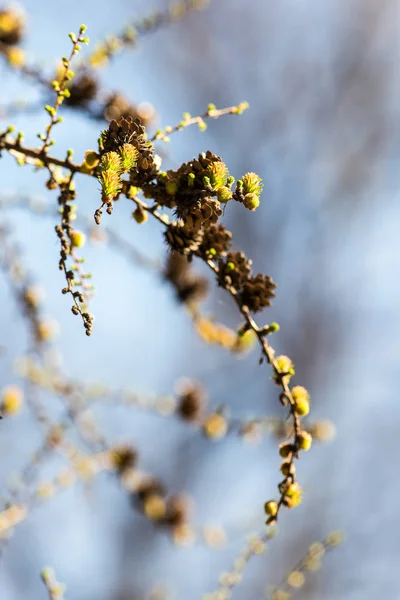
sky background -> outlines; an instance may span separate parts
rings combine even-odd
[[[400,470],[396,459],[399,423],[399,317],[399,115],[400,4],[399,0],[281,0],[280,4],[255,0],[214,0],[207,10],[145,37],[135,52],[122,52],[102,74],[102,87],[122,90],[132,102],[149,101],[157,110],[157,126],[178,124],[184,111],[200,115],[211,101],[221,108],[247,100],[251,108],[240,117],[229,116],[211,123],[205,133],[190,128],[173,137],[164,166],[171,169],[208,148],[223,157],[235,178],[250,170],[261,174],[265,185],[260,207],[254,214],[228,205],[223,221],[233,232],[236,245],[254,259],[254,271],[269,273],[278,284],[276,302],[260,319],[280,322],[281,330],[272,340],[278,352],[290,355],[296,366],[296,384],[304,384],[312,394],[312,418],[332,418],[338,431],[334,442],[317,446],[300,460],[298,472],[306,495],[299,509],[283,512],[279,532],[266,555],[253,559],[234,595],[238,598],[262,598],[267,586],[278,584],[285,572],[301,558],[310,543],[323,538],[332,529],[345,529],[348,541],[325,559],[322,571],[310,577],[304,589],[295,593],[299,599],[350,600],[399,597],[398,564],[400,558],[398,504]],[[202,548],[181,549],[132,510],[125,494],[108,478],[101,478],[88,499],[78,485],[37,510],[16,530],[0,562],[1,600],[38,600],[46,595],[38,574],[49,563],[67,584],[68,600],[131,600],[144,597],[157,584],[165,585],[175,600],[194,599],[217,588],[219,573],[229,569],[248,533],[264,527],[263,503],[275,494],[279,463],[274,438],[250,447],[232,436],[214,445],[178,422],[121,408],[96,411],[109,441],[132,440],[139,449],[143,466],[166,481],[171,492],[188,491],[196,501],[195,523],[219,522],[231,533],[229,547],[219,551]],[[225,402],[236,416],[282,415],[276,391],[265,368],[258,368],[258,350],[237,361],[224,350],[207,347],[196,336],[189,318],[175,302],[172,291],[151,273],[134,267],[113,249],[93,244],[84,249],[97,291],[91,307],[96,319],[93,337],[85,338],[80,321],[71,315],[69,301],[59,292],[65,283],[58,269],[58,249],[53,216],[33,216],[25,210],[14,210],[5,216],[14,229],[27,265],[46,289],[46,311],[61,323],[59,342],[66,372],[72,377],[161,394],[170,393],[179,377],[194,377],[206,386],[212,406]],[[118,0],[106,4],[90,0],[51,3],[22,1],[28,20],[25,51],[49,72],[69,47],[68,32],[86,23],[91,44],[149,12],[149,2]],[[0,489],[5,491],[12,474],[24,464],[41,439],[27,412],[0,431]],[[26,349],[26,333],[5,281],[1,276],[1,345],[8,347],[0,362],[0,384],[17,381],[11,371],[14,359]],[[77,162],[96,143],[101,126],[77,112],[65,111],[65,123],[56,127],[54,154],[61,157],[73,146]],[[121,203],[103,221],[152,258],[162,258],[166,252],[156,223],[139,227],[130,219],[129,207]],[[8,155],[0,162],[1,194],[34,195],[53,207],[57,195],[44,189],[45,176],[17,166]],[[0,66],[0,105],[16,99],[45,103],[40,89]],[[41,110],[28,115],[13,115],[12,124],[24,131],[27,144],[36,144],[35,137],[47,125],[47,114]],[[77,177],[78,206],[82,214],[92,215],[100,200],[97,183]],[[217,290],[205,305],[215,316],[234,327],[240,322],[228,298]],[[155,9],[167,6],[154,0]]]

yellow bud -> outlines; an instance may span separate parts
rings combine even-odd
[[[296,506],[301,503],[302,497],[302,490],[298,483],[294,482],[295,483],[290,484],[286,490],[283,500],[284,504],[289,508],[292,508]]]
[[[299,399],[295,404],[295,409],[296,413],[300,416],[305,416],[309,413],[310,409],[309,402],[307,399],[303,398],[304,399]]]
[[[16,46],[13,46],[7,49],[6,54],[8,61],[12,67],[19,68],[23,67],[25,63],[25,55],[24,51],[20,48]]]
[[[57,491],[55,485],[51,482],[44,482],[39,485],[37,489],[37,494],[38,498],[42,500],[51,498],[56,492]]]
[[[295,405],[295,409],[296,413],[300,416],[304,416],[308,414],[310,409],[309,404],[309,394],[307,390],[302,386],[296,386],[292,388],[291,392]]]
[[[325,544],[330,547],[335,547],[339,545],[343,542],[344,538],[344,534],[342,532],[338,531],[333,531],[327,536],[325,540]]]
[[[290,586],[295,588],[299,588],[303,586],[305,582],[305,577],[304,575],[301,571],[295,570],[289,574],[287,581]]]
[[[294,474],[295,472],[295,468],[294,464],[290,461],[283,461],[280,468],[282,474],[286,477],[290,474]]]
[[[166,185],[166,190],[169,195],[176,195],[176,194],[178,190],[178,184],[174,181],[168,181]]]
[[[148,216],[145,210],[139,206],[138,206],[132,214],[133,217],[138,224],[142,224],[148,220]]]
[[[57,335],[59,330],[59,326],[58,322],[50,319],[41,321],[38,325],[37,331],[40,341],[44,342],[51,341]]]
[[[20,387],[13,385],[5,387],[2,393],[2,399],[1,406],[4,414],[9,415],[13,415],[17,414],[20,410],[22,406],[23,402],[23,392]]]
[[[301,386],[294,386],[291,391],[294,402],[300,399],[305,398],[309,401],[309,394],[305,387]]]
[[[286,496],[291,497],[293,497],[301,493],[301,489],[300,485],[296,482],[295,482],[291,484],[290,484],[287,489],[286,492]]]
[[[312,442],[312,436],[308,432],[302,431],[298,438],[298,443],[299,449],[306,451],[307,451],[311,448]]]
[[[249,193],[245,195],[244,200],[244,204],[246,208],[252,211],[256,210],[258,207],[260,203],[259,197],[254,193]]]
[[[222,415],[218,413],[213,413],[207,418],[203,424],[203,428],[204,432],[209,438],[214,439],[219,439],[223,438],[226,434],[228,428],[226,419]]]
[[[229,188],[225,186],[222,186],[218,189],[217,194],[217,198],[219,202],[224,203],[228,202],[232,197],[232,192]]]
[[[285,376],[281,378],[288,381],[291,376],[295,374],[294,367],[293,363],[289,357],[284,355],[281,355],[276,358],[276,366],[279,374],[285,374]],[[279,384],[280,380],[279,375],[275,375],[275,379]]]
[[[292,597],[290,593],[283,590],[275,590],[272,595],[271,600],[292,600]]]
[[[308,555],[311,557],[320,559],[324,556],[325,552],[325,548],[323,544],[320,542],[313,542],[315,543],[311,544],[308,550]]]
[[[27,288],[25,292],[25,298],[27,302],[33,306],[37,307],[39,304],[44,295],[43,289],[38,286],[36,286],[32,285]]]
[[[76,230],[72,232],[71,237],[71,242],[73,247],[83,247],[86,241],[86,236],[83,232]]]
[[[193,544],[195,540],[195,533],[193,529],[189,524],[185,523],[181,523],[173,528],[173,539],[176,544],[182,546],[189,546]]]
[[[275,501],[268,501],[264,506],[265,513],[269,515],[274,517],[277,515],[278,511],[278,503]]]
[[[290,442],[286,442],[280,445],[279,453],[282,458],[286,458],[291,455],[291,454],[293,451],[293,444],[290,443]]]
[[[144,501],[144,511],[147,517],[151,520],[156,520],[154,521],[161,520],[165,516],[166,512],[166,506],[165,501],[160,495],[156,494],[152,494]]]
[[[94,169],[99,163],[100,159],[98,153],[92,150],[89,150],[85,152],[84,159],[84,164],[88,167],[92,169]]]

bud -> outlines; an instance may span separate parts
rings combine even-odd
[[[265,513],[269,515],[274,517],[277,515],[278,511],[278,503],[275,501],[268,501],[264,506]]]
[[[330,547],[335,547],[339,545],[343,542],[344,538],[344,534],[342,532],[338,531],[334,531],[329,534],[328,535],[325,540],[325,544]]]
[[[286,477],[290,475],[294,475],[295,471],[295,467],[293,463],[294,462],[288,461],[283,461],[281,464],[280,469],[282,474]]]
[[[157,521],[162,520],[166,513],[166,504],[164,499],[160,495],[156,494],[152,494],[145,499],[143,508],[146,515],[150,520]]]
[[[277,357],[276,362],[280,373],[289,373],[289,371],[293,368],[293,364],[291,360],[288,356],[282,355],[281,355]]]
[[[217,194],[217,198],[219,202],[224,203],[228,202],[232,197],[232,193],[230,189],[226,186],[222,186],[218,189]]]
[[[242,185],[242,191],[244,195],[251,194],[255,194],[259,198],[261,194],[263,187],[262,179],[254,172],[249,172],[244,175],[241,179]]]
[[[41,342],[48,342],[53,340],[57,335],[59,331],[59,326],[58,322],[52,319],[46,319],[41,321],[38,325],[37,332],[38,337]]]
[[[286,458],[290,456],[294,450],[294,448],[293,444],[289,442],[286,442],[280,445],[279,453],[282,458]]]
[[[97,152],[90,150],[89,150],[85,152],[84,158],[84,162],[87,166],[91,168],[95,168],[99,163],[99,156]]]
[[[114,172],[118,174],[122,171],[121,159],[117,152],[108,152],[102,157],[99,168],[100,172],[109,171]]]
[[[167,194],[172,195],[176,195],[176,194],[178,190],[178,185],[176,181],[175,181],[172,180],[167,182],[166,187]]]
[[[121,166],[123,172],[127,172],[134,168],[137,162],[138,157],[139,153],[137,149],[133,145],[129,144],[124,144],[119,151],[121,159]]]
[[[101,172],[99,176],[99,180],[102,186],[103,201],[108,203],[112,201],[115,196],[121,192],[122,184],[118,173],[112,170],[107,171]]]
[[[276,358],[276,365],[278,372],[273,379],[278,383],[282,380],[289,381],[291,376],[295,374],[294,366],[290,358],[284,355],[281,355]]]
[[[244,204],[246,208],[252,211],[256,210],[258,207],[260,203],[259,197],[254,193],[249,193],[245,195],[244,200]]]
[[[75,247],[83,247],[86,241],[86,236],[83,232],[76,230],[72,232],[70,237],[72,246]]]
[[[312,437],[310,433],[304,431],[299,435],[298,440],[298,445],[299,449],[306,451],[307,451],[311,448],[312,442]]]
[[[220,439],[226,435],[228,429],[226,420],[221,414],[217,413],[213,413],[207,418],[203,424],[203,430],[207,437],[214,439]]]
[[[18,387],[14,385],[10,385],[3,389],[1,401],[1,407],[4,414],[9,415],[13,415],[17,414],[20,410],[22,406],[23,402],[23,391]]]
[[[222,187],[226,186],[227,180],[229,173],[227,167],[224,162],[218,161],[208,166],[206,170],[206,174],[213,189],[217,190]]]
[[[142,207],[138,206],[132,214],[133,217],[138,224],[141,224],[147,221],[148,217],[147,213],[146,212]]]
[[[26,60],[24,51],[20,48],[16,46],[12,46],[5,51],[5,55],[8,60],[9,64],[13,67],[18,68],[22,68],[25,64]]]
[[[294,386],[291,391],[292,397],[295,404],[295,409],[296,413],[300,416],[304,416],[308,414],[310,409],[309,402],[309,394],[307,390],[302,386]]]
[[[303,586],[305,582],[305,576],[302,572],[298,570],[293,570],[289,575],[287,579],[288,585],[294,588],[299,588]]]
[[[285,492],[284,499],[285,504],[288,508],[292,508],[296,506],[301,503],[302,497],[302,490],[300,486],[296,481],[288,486]]]

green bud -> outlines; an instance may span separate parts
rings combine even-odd
[[[139,194],[140,190],[140,188],[134,186],[130,186],[128,194],[128,197],[132,199],[133,198]]]
[[[228,176],[229,175],[227,167],[223,161],[213,163],[207,167],[207,175],[210,180],[210,183],[213,189],[217,190],[221,187],[226,185]]]
[[[53,117],[55,113],[55,108],[53,106],[47,105],[44,107],[46,111],[49,115]]]
[[[217,198],[219,202],[224,203],[228,202],[232,197],[232,193],[230,189],[225,186],[223,186],[218,189],[217,194]]]
[[[125,144],[120,148],[119,152],[121,159],[121,166],[123,172],[129,172],[136,165],[139,153],[137,149],[133,145],[129,144]]]
[[[138,206],[132,214],[133,217],[138,224],[141,224],[147,221],[148,217],[147,213],[143,209],[142,207]]]
[[[102,186],[102,196],[104,202],[111,202],[114,197],[121,191],[122,185],[119,175],[117,172],[111,170],[107,171],[101,172],[99,176],[99,180]]]
[[[245,101],[243,102],[242,102],[235,108],[234,113],[239,115],[243,113],[243,111],[249,108],[249,103]]]
[[[199,131],[203,132],[204,131],[207,129],[207,123],[202,119],[201,118],[198,122],[198,125]]]
[[[254,172],[249,172],[244,175],[241,179],[244,194],[255,194],[259,197],[261,194],[263,187],[262,179]]]
[[[249,193],[245,195],[244,200],[244,204],[246,208],[252,211],[256,210],[258,207],[260,203],[259,197],[254,193]]]
[[[107,152],[101,159],[99,167],[99,171],[112,171],[116,173],[121,173],[122,167],[121,162],[121,158],[117,152],[111,151],[113,152]]]
[[[176,195],[176,194],[178,190],[178,185],[176,181],[172,180],[171,180],[167,182],[166,186],[166,190],[168,194],[173,196]]]

